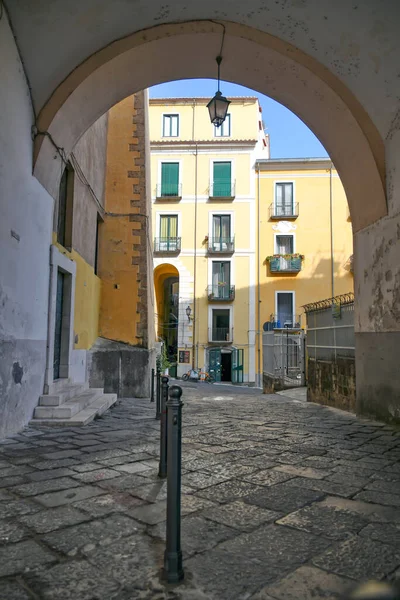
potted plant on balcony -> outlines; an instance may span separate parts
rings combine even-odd
[[[160,360],[160,368],[161,372],[163,375],[168,376],[169,374],[169,368],[171,364],[168,359],[166,345],[164,342],[161,349]]]

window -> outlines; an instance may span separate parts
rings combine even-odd
[[[231,234],[231,215],[212,215],[212,237],[209,246],[210,250],[216,252],[233,252],[234,248],[233,241]]]
[[[72,232],[73,210],[74,178],[74,172],[71,166],[68,164],[64,170],[60,181],[58,207],[57,230],[57,241],[63,246],[69,249],[72,249]]]
[[[292,327],[295,325],[294,304],[294,292],[276,292],[276,320],[278,323],[278,327],[283,327],[287,326]]]
[[[214,296],[214,298],[223,299],[229,299],[231,294],[230,285],[230,276],[231,274],[230,269],[231,265],[229,261],[212,261],[212,293]]]
[[[230,309],[212,309],[212,332],[211,341],[228,341],[231,339],[230,326]]]
[[[275,240],[275,254],[293,254],[294,250],[294,235],[276,235]]]
[[[161,163],[161,197],[179,197],[179,163],[178,162],[174,163]]]
[[[161,251],[176,251],[179,249],[178,228],[178,215],[160,215],[160,223],[159,242],[158,249]]]
[[[171,114],[169,115],[163,115],[163,137],[179,137],[179,114]]]
[[[220,127],[214,127],[214,136],[217,137],[229,137],[231,134],[231,115],[229,114],[228,113],[225,120]]]
[[[294,214],[293,193],[293,183],[275,183],[275,216],[291,216]]]
[[[231,161],[227,162],[213,162],[213,184],[212,197],[230,197],[234,194],[232,193],[231,170]]]

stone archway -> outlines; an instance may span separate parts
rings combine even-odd
[[[112,106],[130,94],[155,84],[175,79],[215,77],[215,57],[218,52],[223,26],[226,31],[224,50],[223,76],[226,80],[242,84],[275,99],[288,107],[308,125],[325,146],[340,174],[349,202],[354,232],[363,229],[387,214],[385,193],[384,150],[383,141],[369,116],[348,88],[321,64],[288,43],[266,33],[235,23],[207,21],[196,21],[185,23],[164,25],[133,34],[108,46],[89,58],[70,74],[55,91],[39,114],[37,128],[50,134],[36,137],[34,174],[53,197],[57,192],[60,169],[51,139],[68,154],[86,129]],[[355,169],[355,160],[360,167]]]

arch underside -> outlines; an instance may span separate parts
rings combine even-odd
[[[319,63],[289,44],[271,35],[234,23],[225,23],[226,30],[222,76],[224,80],[241,84],[273,98],[287,107],[306,123],[326,148],[340,175],[348,198],[354,232],[363,229],[386,215],[384,144],[371,119],[351,92],[329,71]],[[57,194],[62,160],[55,150],[52,140],[68,155],[81,136],[97,119],[125,97],[156,84],[178,79],[215,77],[215,59],[221,43],[221,24],[208,21],[198,21],[187,23],[164,25],[131,35],[108,46],[85,61],[57,88],[39,115],[37,125],[39,131],[48,132],[51,136],[38,135],[35,141],[34,174],[53,197]]]

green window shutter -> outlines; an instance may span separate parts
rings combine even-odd
[[[162,163],[161,167],[161,196],[178,196],[179,186],[179,163]]]
[[[231,162],[214,162],[213,169],[213,196],[218,197],[229,197],[232,195],[231,186]]]

